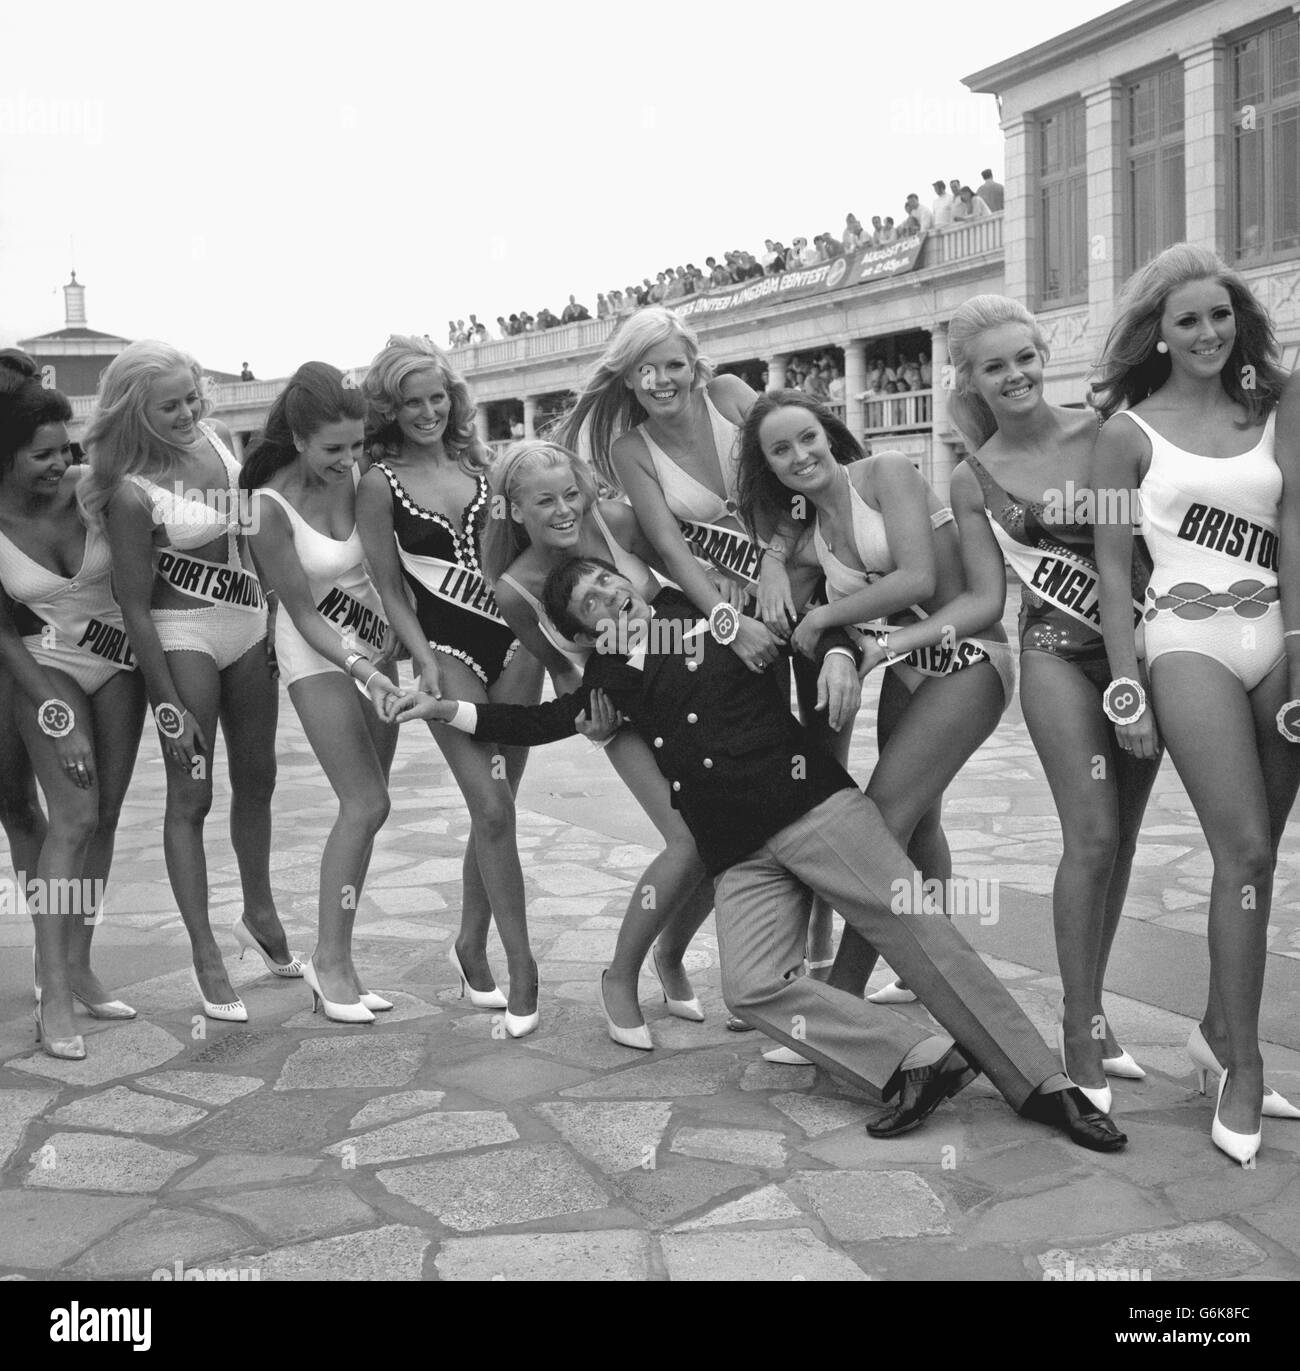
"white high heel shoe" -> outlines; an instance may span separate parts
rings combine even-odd
[[[1135,1060],[1128,1051],[1122,1049],[1116,1057],[1102,1057],[1102,1068],[1106,1075],[1124,1079],[1140,1080],[1146,1078],[1146,1072]],[[1056,1013],[1058,1023],[1062,1023],[1064,1015],[1064,999],[1058,1002]]]
[[[878,1005],[900,1004],[916,1002],[917,998],[914,992],[896,980],[865,997],[868,1002]]]
[[[361,991],[359,995],[359,1002],[374,1013],[391,1011],[394,1007],[392,1002],[374,993],[367,991]]]
[[[137,1017],[137,1010],[120,1000],[93,1003],[73,990],[72,998],[83,1005],[93,1018],[107,1020],[129,1020]],[[33,946],[33,989],[35,1005],[39,1008],[42,1003],[42,991],[37,974],[37,950]]]
[[[313,1013],[323,1008],[326,1018],[335,1022],[354,1024],[371,1024],[375,1022],[374,1014],[361,1002],[347,1003],[330,1002],[323,995],[311,958],[307,958],[302,964],[302,975],[311,990],[313,998]]]
[[[604,995],[604,984],[606,972],[602,971],[600,976],[598,992],[600,1005],[605,1018],[610,1038],[617,1044],[631,1048],[642,1050],[653,1050],[654,1045],[648,1025],[643,1024],[635,1028],[625,1028],[616,1024],[609,1013]]]
[[[654,973],[659,982],[665,1003],[671,1015],[693,1022],[704,1022],[705,1015],[697,996],[687,1000],[677,1000],[669,997],[657,960],[657,944],[651,948],[651,962]]]
[[[814,1065],[811,1061],[792,1049],[783,1046],[779,1046],[762,1052],[763,1059],[769,1063],[796,1066],[807,1066]]]
[[[281,978],[301,978],[303,974],[302,961],[292,954],[289,962],[285,964],[277,964],[263,948],[241,917],[232,927],[233,936],[240,949],[240,961],[246,952],[252,950],[261,958],[271,973]]]
[[[1190,1033],[1186,1046],[1188,1056],[1197,1075],[1199,1094],[1207,1094],[1207,1075],[1212,1072],[1222,1078],[1224,1071],[1215,1054],[1205,1039],[1201,1028],[1198,1024]],[[1261,1116],[1280,1119],[1300,1120],[1300,1110],[1282,1095],[1265,1084]]]
[[[473,1007],[484,1009],[507,1009],[508,1002],[505,994],[495,985],[488,991],[476,991],[469,983],[460,962],[454,943],[448,949],[449,961],[460,979],[462,999],[467,995]]]
[[[218,1003],[208,1001],[203,991],[201,983],[195,969],[191,966],[190,973],[193,984],[202,1002],[205,1016],[218,1021],[248,1022],[248,1013],[241,999],[237,998],[232,1002]]]
[[[1111,1087],[1107,1085],[1099,1089],[1086,1087],[1078,1084],[1070,1074],[1066,1061],[1064,1034],[1063,1025],[1058,1024],[1057,1031],[1059,1053],[1063,1071],[1072,1084],[1083,1093],[1096,1108],[1107,1114],[1111,1112],[1113,1097]]]
[[[1261,1144],[1262,1132],[1259,1128],[1251,1135],[1237,1133],[1224,1126],[1219,1119],[1219,1108],[1228,1079],[1228,1072],[1224,1071],[1219,1080],[1215,1112],[1211,1133],[1213,1144],[1244,1167],[1251,1167]]]

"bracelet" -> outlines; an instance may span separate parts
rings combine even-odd
[[[1276,713],[1276,723],[1279,733],[1288,741],[1294,743],[1300,743],[1300,699],[1293,699],[1284,703]]]
[[[38,725],[46,736],[57,739],[65,737],[75,729],[75,712],[69,704],[61,699],[52,698],[45,701],[38,707],[37,714]]]
[[[708,617],[709,631],[716,642],[727,647],[734,642],[740,631],[740,617],[729,603],[724,602],[715,605]]]
[[[769,558],[784,565],[787,561],[788,557],[788,553],[780,552],[770,547],[763,550],[764,561]]]
[[[362,690],[368,690],[370,683],[376,675],[382,674],[380,669],[376,668],[366,679],[362,686]]]
[[[349,675],[353,675],[353,669],[357,662],[362,660],[366,660],[364,652],[355,650],[346,654],[345,661],[345,669]]]
[[[1132,678],[1120,677],[1112,681],[1103,694],[1102,705],[1107,718],[1115,725],[1128,725],[1137,722],[1146,711],[1147,697],[1142,685]]]
[[[1283,634],[1284,639],[1295,636],[1300,636],[1300,629],[1285,630]]]
[[[884,661],[888,666],[904,659],[902,655],[893,652],[889,645],[889,634],[890,630],[887,628],[875,633],[875,641],[884,653]]]
[[[167,738],[172,739],[180,737],[183,731],[183,721],[188,713],[186,709],[164,700],[154,707],[153,713],[155,724],[160,734]]]

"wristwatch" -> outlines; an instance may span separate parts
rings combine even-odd
[[[740,615],[728,602],[716,604],[708,616],[708,625],[712,638],[721,645],[727,646],[734,642],[740,630]]]
[[[1103,694],[1102,705],[1107,718],[1115,725],[1128,725],[1137,722],[1145,712],[1147,705],[1146,694],[1140,682],[1131,678],[1121,677],[1112,681]]]

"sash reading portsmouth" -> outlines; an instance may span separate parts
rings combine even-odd
[[[253,612],[261,610],[265,605],[263,591],[256,577],[236,566],[205,561],[165,548],[157,553],[157,571],[177,590],[208,602]]]

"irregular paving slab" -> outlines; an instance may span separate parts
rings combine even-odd
[[[429,1236],[418,1229],[403,1225],[390,1225],[378,1229],[273,1249],[261,1257],[240,1259],[244,1264],[255,1263],[262,1280],[325,1281],[419,1281],[422,1277],[425,1254],[431,1242]]]
[[[714,1128],[682,1128],[675,1134],[671,1150],[688,1156],[772,1169],[783,1167],[786,1162],[786,1149],[783,1135],[774,1131]]]
[[[390,1192],[435,1215],[448,1227],[467,1231],[507,1224],[514,1224],[606,1207],[610,1198],[561,1145],[529,1145],[483,1153],[473,1157],[448,1159],[378,1172],[376,1177]]]
[[[1214,1221],[1149,1232],[1132,1233],[1100,1245],[1078,1248],[1053,1248],[1037,1257],[1045,1280],[1075,1281],[1094,1280],[1163,1280],[1180,1279],[1213,1280],[1239,1274],[1266,1260],[1267,1254],[1226,1223]]]
[[[893,1237],[914,1237],[952,1232],[943,1203],[920,1174],[908,1171],[844,1171],[810,1172],[797,1172],[791,1183],[807,1198],[834,1237],[843,1241],[857,1242]]]
[[[1032,1196],[1002,1201],[985,1210],[963,1236],[967,1245],[995,1242],[1025,1242],[1107,1234],[1121,1231],[1164,1226],[1168,1217],[1166,1209],[1136,1187],[1108,1177],[1096,1176]]]
[[[442,1281],[642,1281],[650,1278],[650,1235],[634,1230],[599,1230],[577,1233],[548,1233],[449,1239],[434,1260]]]
[[[514,1141],[519,1135],[504,1113],[491,1111],[428,1112],[337,1143],[323,1150],[328,1154],[340,1157],[346,1167],[375,1164]]]
[[[628,1064],[643,1057],[640,1051],[615,1044],[606,1033],[594,1029],[589,1025],[575,1026],[556,1033],[546,1031],[546,1022],[544,1018],[541,1035],[533,1035],[523,1044],[526,1051],[553,1056],[591,1070],[603,1070]]]
[[[542,1094],[552,1094],[590,1078],[590,1072],[535,1056],[526,1056],[503,1045],[503,1050],[492,1050],[467,1063],[438,1071],[438,1083],[459,1088],[497,1103],[506,1103]]]
[[[1287,1189],[1265,1206],[1251,1209],[1240,1214],[1240,1218],[1294,1254],[1300,1255],[1300,1181],[1293,1180]],[[1253,1174],[1242,1169],[1243,1174]]]
[[[558,1102],[537,1104],[536,1112],[548,1120],[567,1141],[609,1176],[638,1167],[652,1167],[672,1112],[672,1105],[664,1103],[620,1103],[616,1102],[583,1104]]]
[[[892,1139],[877,1139],[868,1134],[860,1121],[856,1125],[824,1135],[800,1146],[800,1151],[840,1170],[885,1167],[902,1163],[935,1165],[949,1171],[961,1165],[968,1154],[964,1126],[954,1120],[938,1125],[932,1119],[925,1127]]]
[[[216,1072],[173,1070],[140,1077],[134,1084],[165,1093],[180,1096],[211,1105],[224,1105],[260,1088],[263,1083],[258,1077],[226,1075]]]
[[[606,1076],[565,1090],[563,1094],[570,1097],[666,1098],[675,1100],[684,1096],[713,1094],[723,1086],[735,1068],[737,1058],[734,1052],[718,1050],[680,1055]]]
[[[55,1193],[36,1195],[26,1191],[6,1190],[0,1194],[0,1266],[43,1271],[61,1267],[94,1242],[148,1209],[148,1201]]]
[[[10,1089],[0,1089],[0,1168],[4,1167],[15,1152],[28,1125],[42,1114],[58,1093],[58,1086],[34,1086],[30,1088]]]
[[[547,961],[567,961],[600,964],[606,963],[612,958],[617,938],[616,931],[575,930],[561,934],[551,946],[546,955]]]
[[[123,1086],[115,1086],[107,1091],[78,1099],[56,1111],[50,1116],[53,1123],[99,1129],[128,1134],[168,1134],[177,1132],[207,1117],[207,1111],[173,1101],[163,1100]]]
[[[212,1159],[177,1183],[175,1190],[238,1187],[272,1183],[309,1176],[323,1165],[318,1158],[286,1156],[264,1156],[234,1152]]]
[[[739,1224],[805,1218],[804,1213],[785,1192],[775,1185],[769,1185],[718,1208],[699,1218],[677,1225],[673,1231],[688,1231]]]
[[[630,1172],[618,1177],[617,1184],[632,1206],[650,1222],[657,1225],[667,1225],[714,1199],[730,1191],[754,1186],[762,1179],[756,1171],[703,1161],[686,1161],[647,1171]]]
[[[585,896],[598,891],[630,891],[633,885],[622,877],[590,867],[565,863],[545,864],[537,863],[529,866],[528,878],[550,896]]]
[[[221,1219],[180,1210],[155,1210],[122,1228],[84,1254],[73,1269],[73,1274],[95,1277],[149,1275],[160,1269],[174,1273],[177,1262],[183,1267],[194,1266],[213,1256],[231,1252],[250,1245],[250,1240],[236,1225]]]
[[[94,1035],[93,1048],[82,1061],[64,1061],[52,1058],[39,1051],[36,1056],[8,1061],[8,1068],[78,1086],[98,1086],[115,1079],[154,1069],[184,1051],[184,1044],[168,1032],[145,1020],[137,1020]]]
[[[284,1039],[282,1033],[240,1028],[226,1030],[216,1035],[210,1035],[205,1045],[186,1057],[187,1064],[240,1065],[256,1061],[283,1049]]]
[[[860,1102],[833,1097],[787,1093],[771,1097],[770,1103],[798,1125],[807,1137],[817,1137],[850,1125],[863,1125],[876,1112]]]
[[[339,1108],[337,1101],[307,1096],[261,1093],[236,1102],[199,1124],[186,1139],[187,1145],[214,1152],[239,1151],[260,1153],[315,1152],[339,1134],[332,1121]]]
[[[348,1125],[349,1129],[375,1126],[415,1114],[438,1108],[445,1097],[445,1092],[440,1090],[417,1090],[390,1094],[371,1100],[354,1115]]]
[[[90,1190],[131,1193],[147,1193],[157,1190],[178,1171],[196,1160],[193,1155],[165,1150],[133,1139],[89,1133],[55,1133],[31,1157],[31,1166],[23,1183],[30,1187],[65,1190]]]
[[[428,1039],[419,1035],[386,1033],[380,1036],[329,1036],[303,1042],[287,1060],[274,1086],[275,1091],[302,1089],[336,1089],[356,1087],[400,1086],[411,1079],[423,1058]]]
[[[241,1218],[265,1240],[280,1244],[332,1234],[373,1224],[377,1213],[341,1182],[323,1181],[309,1185],[269,1189],[216,1198],[206,1201],[214,1208]]]
[[[866,1281],[871,1278],[844,1255],[825,1244],[806,1228],[758,1232],[667,1234],[660,1240],[670,1279],[696,1281]]]
[[[808,1089],[815,1083],[817,1068],[811,1065],[795,1066],[769,1063],[761,1059],[746,1066],[740,1084],[741,1091]]]

